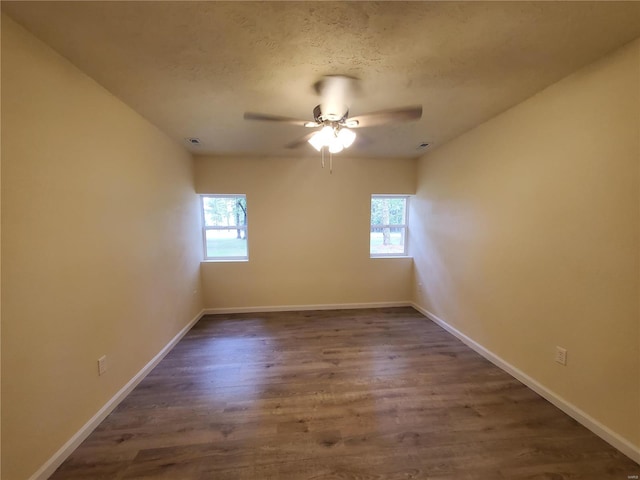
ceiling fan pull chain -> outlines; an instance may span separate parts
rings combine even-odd
[[[332,174],[332,153],[330,150],[330,174]]]
[[[324,147],[322,148],[321,149],[321,160],[322,168],[326,167],[325,166],[325,160],[324,155],[325,157],[325,151]]]

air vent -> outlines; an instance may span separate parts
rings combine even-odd
[[[194,137],[190,137],[185,139],[186,142],[191,145],[197,146],[201,145],[201,143],[200,139]]]
[[[422,150],[427,148],[430,144],[427,142],[423,142],[419,144],[416,149],[418,150]]]

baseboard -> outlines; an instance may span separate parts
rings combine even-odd
[[[488,360],[524,384],[611,445],[640,465],[640,448],[634,445],[562,397],[490,351],[437,316],[416,304],[412,302],[413,307],[435,323],[459,339],[468,346]]]
[[[48,460],[28,480],[47,480],[55,471],[71,454],[116,407],[146,376],[182,338],[204,314],[204,310],[198,314],[166,344],[158,354],[150,361],[121,389],[75,434]]]
[[[408,301],[396,301],[394,302],[351,303],[341,304],[296,305],[261,306],[255,307],[236,307],[214,308],[204,309],[204,314],[218,314],[241,313],[272,312],[295,311],[322,310],[351,309],[371,308],[402,307],[413,306],[412,302]]]

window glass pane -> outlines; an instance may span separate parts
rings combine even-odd
[[[407,233],[407,216],[408,196],[400,196],[372,195],[371,202],[370,256],[399,255],[407,255],[406,239]]]
[[[206,257],[247,257],[247,248],[246,231],[243,227],[238,229],[235,228],[231,229],[224,229],[206,230]]]
[[[387,197],[372,197],[371,204],[371,225],[390,225],[388,224],[403,225],[406,223],[406,197],[391,198]]]
[[[203,196],[203,200],[204,220],[205,226],[241,226],[246,225],[246,198],[243,196],[231,196],[217,197]]]
[[[396,255],[405,253],[405,247],[406,227],[389,228],[378,228],[372,227],[370,234],[370,253],[373,255],[383,255],[387,254]]]

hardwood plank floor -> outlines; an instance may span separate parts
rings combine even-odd
[[[624,480],[640,473],[639,466],[513,378],[501,371],[412,308],[373,309],[220,315],[203,317],[185,337],[57,470],[51,479],[170,479],[174,480],[245,479],[319,480],[330,479],[407,479],[472,480],[563,479]]]

